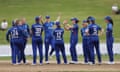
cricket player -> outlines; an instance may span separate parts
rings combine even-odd
[[[30,36],[30,31],[29,26],[26,22],[26,20],[27,19],[23,18],[20,20],[22,21],[22,25],[23,29],[28,36],[29,38]],[[24,50],[25,48],[27,43],[27,39],[24,38]]]
[[[90,51],[89,53],[90,49],[89,51],[89,37],[86,32],[87,31],[87,27],[88,25],[87,20],[83,20],[83,25],[82,23],[83,28],[81,28],[81,32],[82,40],[83,51],[84,59],[84,64],[88,64],[89,60]]]
[[[114,40],[113,33],[113,23],[114,25],[112,18],[110,16],[106,16],[105,19],[106,24],[107,22],[106,33],[106,37],[107,49],[109,57],[109,61],[108,64],[115,64],[114,61],[113,47]]]
[[[89,64],[95,64],[95,60],[94,49],[95,48],[98,59],[98,63],[101,64],[102,60],[101,62],[101,55],[99,47],[99,35],[98,37],[99,30],[101,34],[102,32],[102,28],[98,25],[95,23],[95,18],[94,17],[90,17],[89,20],[90,24],[88,26],[88,31],[90,38],[90,57],[91,63]]]
[[[76,50],[76,46],[78,42],[78,34],[79,28],[78,24],[79,20],[78,19],[74,17],[74,18],[71,19],[73,25],[72,26],[66,23],[68,22],[66,20],[62,23],[66,25],[63,27],[67,30],[71,31],[70,42],[70,50],[72,61],[71,60],[70,64],[78,64],[77,54]]]
[[[9,43],[10,42],[12,54],[12,63],[13,65],[17,65],[17,61],[16,61],[17,59],[19,64],[21,58],[20,57],[24,58],[24,57],[23,53],[24,55],[23,51],[25,51],[23,49],[24,45],[22,41],[23,41],[23,38],[27,37],[27,36],[24,31],[20,28],[18,27],[23,24],[21,22],[20,20],[16,20],[15,23],[13,21],[13,27],[11,27],[8,31],[6,35],[6,39]],[[19,56],[19,54],[20,53],[23,55]]]
[[[53,35],[53,31],[54,21],[53,23],[50,19],[50,16],[47,15],[45,18],[46,18],[46,21],[44,22],[42,21],[44,29],[45,35],[44,41],[45,45],[45,58],[46,64],[49,64],[48,54],[49,52],[49,46],[50,44],[52,48],[52,52],[50,54],[51,57],[53,50],[54,52],[54,44]],[[58,16],[57,20],[55,22],[60,20],[60,16]]]
[[[30,36],[30,32],[29,27],[26,23],[26,19],[24,18],[21,19],[22,25],[20,26],[19,27],[26,33],[27,37],[22,39],[24,40],[22,41],[24,44],[24,49],[23,47],[24,51],[25,52],[25,48],[27,43],[28,37]],[[24,62],[22,63],[27,64],[26,61],[25,53],[24,54],[23,54],[25,58],[21,59],[20,64],[21,64],[22,59],[23,61]],[[22,55],[21,52],[20,54]]]
[[[40,60],[39,58],[40,61],[39,62],[41,66],[43,62],[43,44],[42,37],[43,27],[41,23],[40,25],[40,18],[38,15],[36,18],[35,16],[35,21],[36,23],[32,25],[31,29],[32,37],[32,43],[33,57],[33,61],[32,65],[36,65],[37,61],[36,63],[37,54],[37,50],[38,48],[39,56]]]
[[[57,64],[61,64],[60,56],[60,52],[61,52],[64,62],[64,64],[67,64],[67,60],[65,50],[64,41],[63,37],[64,33],[64,29],[61,28],[60,23],[61,22],[56,22],[56,28],[53,32],[54,39],[55,43],[55,47],[56,55]]]

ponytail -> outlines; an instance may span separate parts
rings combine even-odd
[[[112,19],[108,20],[109,22],[109,23],[113,24],[111,25],[114,26],[114,23]]]

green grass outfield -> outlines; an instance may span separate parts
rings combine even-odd
[[[11,57],[9,56],[3,56],[5,57],[0,57],[0,61],[6,61],[11,60]],[[108,59],[108,55],[102,55],[102,60],[104,61],[108,61],[109,57]],[[115,61],[120,61],[120,57],[119,59],[120,55],[119,54],[115,54],[114,59],[115,57]],[[79,55],[78,58],[79,61],[83,61],[84,60],[83,55]],[[28,60],[32,60],[32,56],[26,56],[27,61]],[[51,60],[54,61],[56,60],[56,57],[54,55]],[[68,60],[71,60],[71,57],[69,56],[67,56]],[[96,59],[97,59],[97,58],[96,57]]]
[[[82,21],[84,18],[85,20],[87,16],[94,16],[96,18],[96,22],[102,27],[105,29],[106,25],[104,21],[104,17],[107,15],[108,15],[112,16],[115,24],[114,27],[114,32],[115,42],[120,42],[120,15],[112,15],[111,11],[111,7],[114,3],[118,3],[119,6],[120,4],[120,0],[0,0],[0,21],[2,21],[2,19],[7,19],[9,23],[9,28],[11,25],[11,21],[16,18],[25,17],[27,18],[27,21],[29,25],[33,24],[34,22],[34,17],[40,15],[44,15],[42,16],[49,15],[51,16],[51,20],[55,20],[59,12],[61,12],[62,16],[61,22],[62,21],[68,18],[68,20],[72,17],[77,17]],[[7,44],[5,37],[6,31],[4,32],[0,31],[0,44]],[[65,32],[64,39],[65,37],[65,42],[69,42],[69,32]],[[105,34],[100,37],[101,42],[105,42]],[[81,42],[81,38],[79,35],[79,42]],[[81,22],[79,24],[81,27]]]

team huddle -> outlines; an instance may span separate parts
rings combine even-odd
[[[76,51],[76,46],[78,42],[79,37],[78,35],[80,32],[82,37],[82,41],[84,60],[84,64],[88,64],[92,65],[96,63],[95,60],[95,54],[94,49],[96,52],[98,60],[98,64],[101,64],[102,62],[101,54],[99,46],[99,35],[102,35],[103,31],[103,30],[99,25],[95,23],[95,18],[91,16],[87,17],[87,19],[83,20],[82,24],[82,28],[80,30],[78,23],[79,23],[79,19],[74,17],[70,19],[72,25],[68,24],[68,21],[66,20],[62,21],[64,22],[62,23],[64,28],[61,27],[61,23],[60,20],[61,16],[58,16],[55,22],[50,20],[50,16],[46,15],[48,16],[45,16],[45,22],[42,18],[42,16],[39,16],[35,17],[35,24],[32,24],[31,29],[26,22],[25,18],[20,19],[16,19],[12,21],[12,26],[8,31],[6,34],[6,40],[11,43],[10,44],[12,53],[11,58],[12,56],[12,64],[15,65],[21,64],[22,60],[24,64],[27,64],[25,54],[25,50],[28,39],[29,38],[30,38],[31,36],[32,40],[33,60],[32,65],[36,65],[37,63],[36,58],[37,60],[37,49],[39,53],[39,64],[42,65],[43,63],[43,42],[45,46],[45,60],[46,64],[49,64],[49,56],[52,56],[53,52],[55,51],[56,58],[57,62],[57,64],[61,64],[60,53],[61,52],[64,62],[64,64],[68,64],[68,62],[65,51],[64,38],[64,30],[72,32],[70,34],[70,46],[71,62],[70,60],[69,64],[78,64],[78,57]],[[114,56],[112,48],[113,48],[113,44],[114,40],[113,35],[113,21],[111,17],[109,16],[107,16],[104,18],[107,26],[106,29],[106,44],[109,57],[109,61],[108,64],[114,64]],[[49,54],[49,48],[50,44],[52,49],[51,50]],[[42,35],[42,34],[44,31],[44,41]],[[53,26],[55,25],[56,27],[54,28]]]

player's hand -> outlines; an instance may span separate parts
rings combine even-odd
[[[38,16],[41,18],[39,19],[42,19],[42,15]]]
[[[99,32],[98,36],[99,36],[103,35],[104,31],[104,29],[103,29]]]
[[[64,19],[63,24],[68,24],[68,22],[69,21],[65,20]]]

